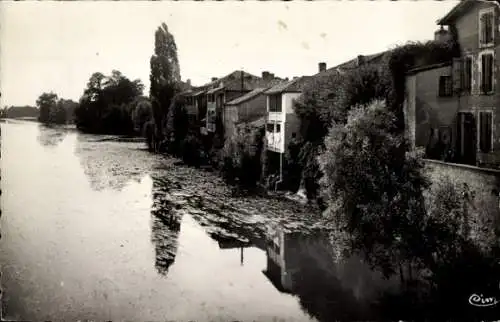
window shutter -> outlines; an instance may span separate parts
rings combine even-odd
[[[491,137],[492,133],[492,113],[486,112],[480,112],[479,120],[480,122],[480,148],[481,152],[486,153],[490,152],[492,143]]]
[[[481,55],[480,58],[480,69],[479,67],[480,75],[480,92],[482,95],[485,91],[486,70],[486,66],[487,62],[486,55]]]
[[[453,66],[452,77],[453,85],[452,83],[453,88],[453,92],[458,93],[462,88],[463,79],[462,70],[463,72],[462,63],[463,63],[462,59],[458,58],[454,58],[452,66]]]
[[[472,94],[476,94],[478,90],[478,86],[480,77],[479,65],[480,57],[475,57],[475,60],[473,57],[472,62],[472,85],[471,83],[472,88],[471,90]]]
[[[482,14],[480,18],[480,44],[484,44],[486,39],[486,35],[485,20],[485,14]]]
[[[493,90],[493,55],[488,55],[487,76],[487,91],[490,92]]]

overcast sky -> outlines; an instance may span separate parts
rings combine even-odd
[[[410,40],[429,40],[437,28],[436,20],[448,12],[459,1],[383,1],[243,2],[183,2],[119,1],[99,2],[34,1],[14,2],[0,1],[0,75],[1,105],[34,105],[37,98],[42,92],[53,91],[61,97],[78,100],[91,74],[98,71],[109,75],[112,69],[117,69],[131,79],[140,78],[146,86],[145,95],[149,90],[149,60],[153,51],[155,30],[162,22],[166,23],[176,39],[182,79],[190,79],[194,85],[200,85],[215,77],[223,76],[237,69],[242,69],[259,76],[265,69],[281,77],[289,77],[314,74],[320,61],[326,62],[329,68],[359,55],[375,53]]]

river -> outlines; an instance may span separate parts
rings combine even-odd
[[[207,171],[187,167],[170,158],[148,153],[143,142],[123,142],[104,136],[82,134],[70,129],[47,128],[33,122],[9,120],[1,125],[2,203],[0,260],[2,264],[3,318],[19,320],[50,320],[219,321],[329,321],[343,317],[358,317],[360,309],[355,300],[360,296],[342,288],[335,274],[334,256],[329,245],[329,240],[319,229],[317,217],[307,208],[277,199],[234,195],[233,189],[225,185],[218,176]]]

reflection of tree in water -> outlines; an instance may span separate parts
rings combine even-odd
[[[97,139],[97,136],[78,134],[75,149],[75,153],[78,157],[85,174],[89,179],[92,189],[99,191],[109,188],[120,192],[131,180],[138,182],[148,173],[152,165],[152,160],[151,156],[141,149],[143,147],[141,143],[119,142],[109,140]]]
[[[297,295],[304,311],[320,321],[349,321],[367,319],[367,306],[355,297],[353,290],[345,288],[337,276],[335,263],[328,240],[323,234],[316,232],[314,234],[288,233],[279,232],[274,240],[269,240],[267,249],[268,263],[265,273],[278,290]]]
[[[43,146],[50,147],[54,147],[58,145],[63,141],[67,134],[67,130],[63,128],[55,126],[54,127],[45,125],[39,124],[39,133],[37,137],[38,142]]]
[[[174,263],[178,245],[178,237],[180,230],[182,216],[182,212],[177,211],[176,205],[171,202],[169,193],[173,183],[164,178],[153,178],[153,183],[152,194],[153,200],[153,204],[151,212],[152,218],[152,242],[155,247],[155,266],[159,274],[166,276],[169,268]]]

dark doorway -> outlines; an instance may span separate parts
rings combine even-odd
[[[469,112],[463,113],[458,113],[457,118],[457,142],[458,162],[471,165],[476,165],[476,146],[477,142],[476,121],[475,116]]]

